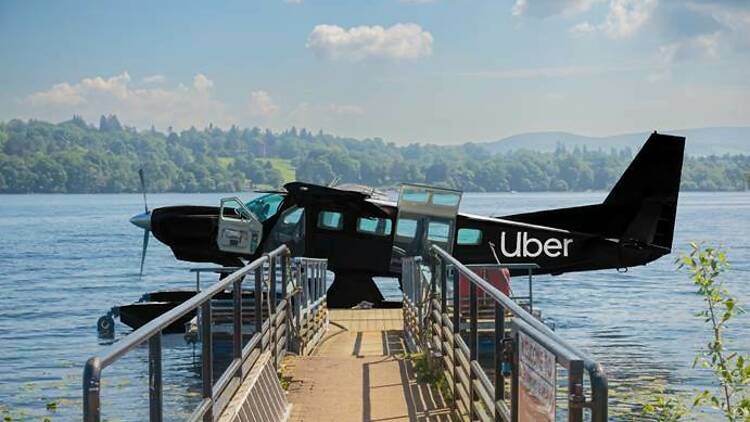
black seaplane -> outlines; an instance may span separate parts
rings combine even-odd
[[[172,206],[153,209],[132,218],[131,222],[145,230],[144,249],[150,232],[161,242],[170,247],[176,258],[184,261],[213,263],[228,267],[238,267],[283,244],[289,245],[293,255],[328,259],[328,269],[336,275],[327,295],[329,307],[352,307],[365,300],[378,306],[384,299],[372,277],[400,277],[402,257],[420,255],[427,243],[435,243],[451,253],[464,264],[531,263],[539,265],[533,273],[557,275],[570,272],[609,269],[623,269],[646,264],[671,252],[683,159],[685,138],[653,132],[603,202],[599,204],[493,217],[458,212],[462,192],[443,188],[404,184],[395,203],[375,190],[360,186],[329,187],[299,182],[287,183],[281,191],[269,192],[247,203],[235,198],[222,199],[219,207],[195,206]],[[170,292],[156,292],[151,296],[160,297],[166,308],[140,312],[120,307],[121,320],[136,327],[190,297],[195,292]]]

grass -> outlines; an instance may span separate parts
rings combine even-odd
[[[270,162],[273,167],[281,173],[284,183],[288,183],[296,180],[296,171],[290,159],[272,158],[259,160],[264,161]]]
[[[229,168],[234,162],[236,160],[232,157],[218,157],[217,160],[220,165],[225,169]]]

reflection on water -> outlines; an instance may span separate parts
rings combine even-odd
[[[41,416],[51,416],[54,421],[80,419],[82,366],[87,358],[107,346],[96,338],[95,320],[114,305],[133,302],[146,291],[164,288],[192,286],[194,281],[187,270],[192,264],[176,261],[166,247],[152,240],[142,280],[138,276],[142,232],[129,224],[128,218],[142,208],[140,195],[7,195],[0,197],[0,232],[3,238],[0,253],[0,286],[3,290],[0,309],[0,404],[10,407],[14,415],[36,420]],[[700,320],[692,315],[702,304],[685,274],[674,271],[671,256],[621,274],[613,270],[538,277],[535,286],[535,303],[554,322],[560,334],[601,361],[609,375],[612,413],[627,413],[652,392],[664,388],[686,391],[699,388],[711,380],[707,374],[690,366],[697,347],[707,340],[708,333]],[[725,194],[683,194],[677,216],[676,249],[686,249],[688,240],[715,240],[727,245],[733,273],[726,280],[742,303],[750,303],[750,290],[742,288],[750,270],[750,193]],[[200,400],[200,348],[185,343],[181,335],[166,335],[163,353],[165,420],[183,420]],[[145,345],[105,370],[102,397],[103,416],[110,419],[147,420],[147,349]],[[504,215],[525,211],[600,202],[605,193],[546,194],[465,194],[462,210],[478,214]],[[149,196],[153,207],[178,204],[216,204],[221,194],[165,194]],[[750,315],[738,316],[730,329],[735,348],[750,349]],[[387,297],[398,297],[397,285],[391,279],[378,280]],[[124,336],[128,327],[117,324],[117,336]],[[47,403],[55,401],[57,410],[46,410]]]

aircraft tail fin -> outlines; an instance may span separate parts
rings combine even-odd
[[[625,241],[637,241],[657,245],[671,250],[683,162],[685,138],[683,137],[659,134],[654,131],[610,192],[603,204],[605,208],[616,209],[624,217],[629,217],[622,220],[627,222],[619,238]]]

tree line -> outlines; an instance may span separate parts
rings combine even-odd
[[[379,187],[391,187],[403,182],[425,183],[470,191],[568,191],[607,190],[614,184],[635,155],[630,149],[608,150],[566,149],[562,144],[553,152],[546,153],[522,150],[509,153],[492,155],[479,144],[469,143],[457,146],[441,146],[415,143],[402,146],[377,138],[355,139],[295,128],[279,132],[234,126],[225,130],[212,126],[200,130],[195,128],[179,131],[138,130],[122,125],[114,115],[102,116],[97,127],[77,116],[58,124],[34,120],[13,120],[0,124],[0,193],[105,193],[136,192],[140,190],[137,169],[145,168],[150,192],[234,192],[260,187],[278,187],[293,179],[323,184],[334,181],[358,183]],[[727,155],[703,157],[685,157],[682,188],[686,190],[729,191],[744,189],[750,172],[750,155]]]

